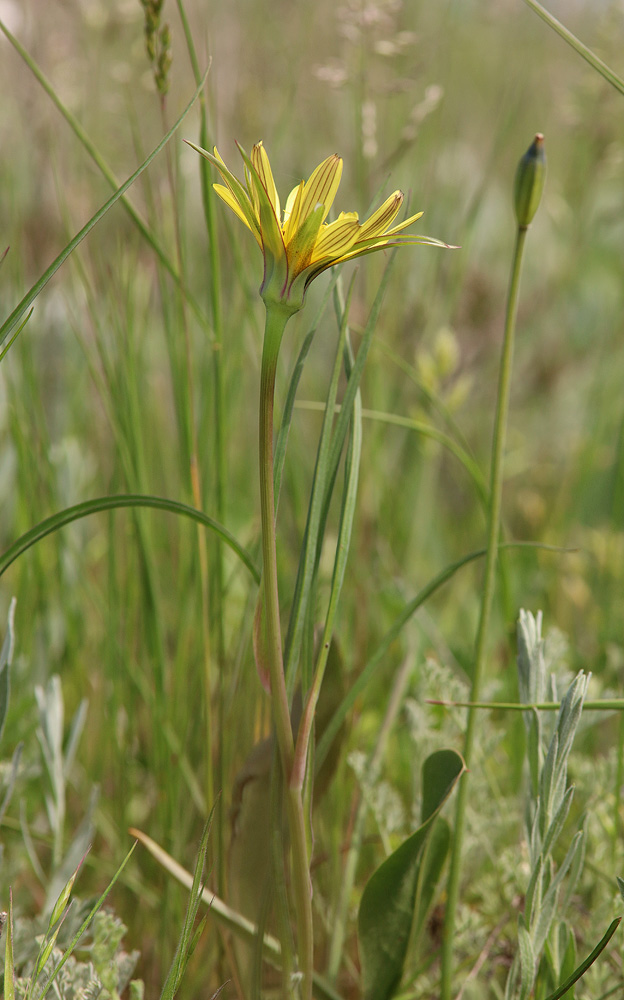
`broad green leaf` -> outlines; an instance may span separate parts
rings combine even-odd
[[[422,856],[420,876],[418,881],[410,946],[414,949],[418,947],[420,936],[425,926],[428,913],[432,904],[435,892],[448,852],[451,837],[449,824],[443,817],[439,816],[434,822]]]
[[[363,893],[358,916],[358,933],[362,965],[363,993],[365,1000],[389,1000],[401,980],[412,925],[423,852],[440,809],[452,791],[465,768],[463,758],[453,750],[440,750],[427,758],[423,766],[423,786],[422,824],[372,875]]]

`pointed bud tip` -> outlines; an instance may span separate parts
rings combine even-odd
[[[545,180],[546,160],[544,149],[544,137],[542,133],[536,133],[534,141],[520,160],[516,171],[514,187],[514,205],[519,228],[524,229],[529,227],[535,215],[541,199]]]

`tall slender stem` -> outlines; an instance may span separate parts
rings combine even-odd
[[[266,626],[266,655],[269,671],[273,717],[286,791],[286,799],[292,858],[292,879],[295,901],[297,928],[297,947],[300,970],[302,974],[301,1000],[311,1000],[313,967],[313,933],[310,878],[303,803],[301,790],[290,785],[294,756],[294,744],[283,663],[277,570],[273,457],[273,424],[275,377],[281,339],[292,310],[279,303],[266,302],[266,321],[261,370],[259,428],[259,458],[265,622]]]
[[[509,401],[519,286],[523,251],[527,228],[520,226],[517,232],[510,279],[504,336],[499,376],[497,405],[493,435],[490,486],[490,502],[487,549],[482,603],[476,643],[474,670],[470,696],[470,702],[477,702],[480,696],[495,583],[500,526],[504,452]],[[468,788],[468,774],[464,773],[459,786],[456,807],[455,829],[449,875],[442,957],[441,1000],[450,1000],[451,994],[453,968],[452,964],[456,913],[458,903],[462,851]],[[473,750],[478,712],[472,706],[468,711],[464,747],[464,759],[469,769]]]

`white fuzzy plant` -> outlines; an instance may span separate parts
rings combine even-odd
[[[554,732],[548,744],[544,736],[541,712],[531,707],[524,714],[531,781],[525,816],[526,831],[531,874],[526,892],[524,911],[518,918],[518,952],[509,972],[505,992],[505,1000],[525,1000],[533,991],[542,955],[546,952],[553,977],[560,982],[574,966],[576,955],[572,930],[561,920],[555,934],[550,934],[556,916],[564,911],[578,881],[583,865],[586,836],[583,819],[579,824],[561,864],[556,868],[552,854],[568,816],[575,788],[567,785],[567,762],[581,714],[590,676],[580,671],[569,687],[561,703]],[[541,635],[542,614],[535,615],[521,610],[518,623],[518,668],[520,701],[528,706],[544,702],[548,687],[548,697],[558,701],[555,678],[546,676],[545,642]],[[560,898],[565,878],[565,896]]]

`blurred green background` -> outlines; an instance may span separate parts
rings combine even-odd
[[[545,194],[528,239],[522,283],[507,454],[504,516],[506,537],[567,548],[569,552],[510,549],[495,615],[488,697],[515,697],[512,632],[518,608],[543,609],[546,623],[567,636],[569,668],[594,672],[593,697],[618,694],[624,662],[623,202],[622,98],[519,0],[394,0],[333,2],[187,1],[185,8],[202,69],[211,60],[207,89],[210,135],[232,171],[243,175],[235,139],[247,149],[262,138],[283,196],[332,151],[345,158],[336,210],[366,210],[397,187],[409,194],[409,212],[425,209],[416,229],[462,247],[452,253],[417,246],[397,256],[362,389],[364,407],[452,428],[487,473],[507,282],[515,231],[511,193],[515,165],[537,131],[544,133],[549,166]],[[208,244],[201,206],[198,157],[181,140],[199,141],[196,109],[129,195],[170,253],[209,321],[200,324],[118,203],[39,297],[32,318],[1,366],[0,379],[0,543],[3,548],[40,519],[82,499],[117,492],[146,492],[194,503],[190,468],[195,428],[203,508],[211,514],[220,503],[226,525],[258,558],[259,520],[256,478],[256,415],[262,322],[260,256],[253,241],[222,204],[216,205],[223,339],[220,349],[224,467],[215,458],[214,356]],[[249,749],[268,732],[268,712],[253,665],[250,635],[256,588],[230,552],[225,552],[221,588],[211,539],[209,585],[202,594],[201,547],[195,527],[159,513],[116,512],[79,522],[37,545],[12,566],[0,582],[0,620],[15,593],[17,644],[12,703],[3,750],[33,733],[37,717],[32,687],[60,674],[68,719],[86,696],[89,716],[68,793],[67,840],[83,816],[92,784],[101,786],[92,863],[112,871],[129,845],[128,825],[140,826],[188,866],[192,860],[209,786],[205,678],[207,647],[212,659],[213,745],[223,786],[221,836],[227,839],[231,787]],[[449,452],[420,434],[367,418],[356,529],[340,617],[339,637],[348,676],[356,676],[404,603],[448,563],[485,544],[485,515],[466,472]],[[143,8],[138,0],[3,1],[0,13],[122,181],[135,169],[190,98],[194,84],[177,5],[169,0],[161,12],[173,35],[169,93],[161,103],[145,51]],[[11,247],[0,273],[2,317],[111,192],[101,174],[9,42],[0,35],[0,250]],[[446,696],[454,677],[459,695],[470,672],[480,594],[480,566],[466,567],[427,604],[412,635],[396,644],[349,725],[348,747],[367,750],[379,721],[378,702],[407,647],[418,649],[412,709],[402,722],[388,778],[410,814],[415,733],[459,744],[462,718],[427,710],[422,699]],[[289,445],[279,528],[283,598],[293,586],[320,417],[305,404],[322,400],[337,334],[331,310],[321,324],[302,382]],[[150,985],[161,982],[185,899],[143,855],[115,903],[146,959],[141,973]],[[623,4],[560,3],[550,9],[617,71],[622,69]],[[24,862],[15,803],[5,862],[27,906],[44,892],[34,869]],[[336,848],[346,830],[353,773],[342,758],[323,835]],[[355,346],[386,261],[379,255],[360,261],[352,316]],[[282,359],[278,408],[294,358],[324,290],[324,277],[310,290],[308,308],[291,323]],[[21,793],[46,866],[46,834],[37,787],[42,775],[33,743]],[[511,724],[502,720],[499,792],[517,788]],[[587,732],[587,766],[616,741],[617,723],[610,721]]]

